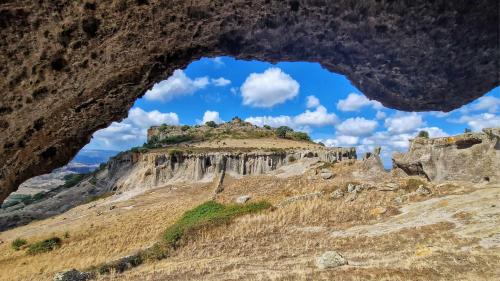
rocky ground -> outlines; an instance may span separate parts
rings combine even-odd
[[[387,172],[377,182],[356,180],[359,163],[352,161],[326,167],[312,165],[302,173],[280,177],[273,175],[262,175],[239,178],[227,177],[222,191],[215,200],[226,203],[234,202],[241,195],[248,195],[251,203],[265,199],[277,207],[259,214],[242,217],[229,226],[203,230],[191,241],[177,250],[168,259],[143,265],[123,273],[101,276],[99,280],[329,280],[464,280],[495,280],[499,275],[500,217],[500,184],[490,183],[448,182],[436,185],[419,178],[398,177]],[[83,269],[96,264],[126,256],[159,240],[163,230],[185,211],[212,198],[213,186],[210,182],[197,184],[163,186],[124,200],[111,197],[76,207],[61,215],[1,233],[0,238],[4,243],[0,245],[0,280],[51,280],[56,272],[71,268]],[[60,249],[36,256],[30,256],[10,248],[10,242],[18,236],[32,241],[55,234],[62,237],[69,232]],[[347,260],[347,264],[331,268],[318,266],[318,258],[334,250]],[[325,180],[327,172],[332,175]]]
[[[56,273],[73,268],[84,271],[91,267],[128,257],[161,241],[163,232],[190,209],[210,200],[226,204],[247,204],[264,200],[274,206],[257,214],[241,216],[229,224],[218,226],[206,226],[192,233],[161,260],[148,261],[125,271],[95,276],[97,280],[391,280],[498,280],[500,264],[500,187],[495,170],[477,179],[472,171],[468,180],[451,180],[429,181],[429,172],[437,170],[442,179],[457,171],[445,169],[451,158],[437,157],[441,151],[458,151],[461,157],[472,155],[490,163],[497,161],[498,133],[468,147],[462,147],[463,140],[478,137],[474,135],[424,142],[437,144],[431,149],[421,149],[422,140],[415,140],[398,168],[391,171],[383,170],[377,151],[358,160],[349,158],[350,149],[329,150],[319,146],[312,148],[305,143],[287,143],[274,139],[247,139],[221,141],[233,145],[230,149],[216,142],[175,149],[159,149],[142,153],[121,154],[108,162],[105,169],[95,174],[95,182],[88,178],[68,194],[78,196],[79,192],[87,192],[97,185],[103,190],[113,190],[110,196],[79,205],[60,214],[0,233],[0,280],[52,280]],[[36,255],[28,255],[25,245],[16,250],[10,244],[17,238],[27,239],[28,244],[54,236],[62,238],[61,247]],[[431,151],[433,156],[429,159],[423,151]],[[414,175],[405,174],[404,170],[415,171]],[[421,170],[409,169],[420,165]]]

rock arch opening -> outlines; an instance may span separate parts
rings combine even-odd
[[[116,1],[88,3],[77,1],[5,2],[0,5],[0,55],[0,88],[3,92],[0,98],[0,164],[0,202],[25,179],[49,171],[66,163],[87,143],[94,132],[124,118],[135,100],[144,94],[145,89],[202,56],[230,55],[240,59],[256,59],[264,61],[304,61],[317,62],[330,71],[345,74],[363,93],[389,107],[405,110],[451,110],[478,98],[499,84],[499,10],[497,1],[488,0],[476,2],[422,1],[387,1],[361,2],[352,0],[338,1],[178,1]]]

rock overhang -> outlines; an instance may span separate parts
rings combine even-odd
[[[497,1],[369,1],[207,1],[86,1],[10,1],[0,3],[0,69],[2,94],[0,98],[0,201],[26,179],[65,164],[89,141],[93,132],[125,117],[133,102],[155,83],[167,77],[176,69],[185,67],[192,61],[200,58],[227,55],[240,59],[251,59],[274,62],[281,61],[304,61],[317,62],[330,71],[343,74],[368,97],[382,102],[385,106],[408,111],[438,110],[448,111],[474,100],[498,85],[500,64],[499,5]]]

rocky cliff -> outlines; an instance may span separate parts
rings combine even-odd
[[[484,129],[482,133],[468,133],[451,137],[435,138],[430,139],[424,138],[416,138],[410,141],[409,151],[406,153],[396,153],[393,157],[393,168],[401,170],[408,175],[418,175],[423,176],[432,181],[440,182],[447,180],[461,180],[474,182],[489,181],[500,182],[500,128],[493,129]]]
[[[184,182],[212,182],[223,170],[226,174],[236,177],[266,174],[305,158],[315,158],[319,161],[333,163],[349,159],[356,159],[356,152],[354,148],[325,148],[314,150],[286,150],[282,149],[270,150],[251,150],[199,151],[179,150],[175,149],[142,153],[125,153],[115,158],[108,163],[109,178],[118,178],[113,183],[113,190],[127,190],[139,187],[148,188],[169,184]]]
[[[313,1],[179,0],[166,1],[150,0],[80,1],[64,0],[52,1],[2,0],[0,6],[0,135],[0,202],[27,179],[50,171],[65,164],[88,142],[95,131],[124,118],[135,100],[154,84],[168,77],[175,69],[184,68],[191,62],[200,58],[227,55],[240,59],[271,61],[304,61],[317,62],[330,71],[346,75],[354,85],[370,98],[378,100],[386,106],[406,110],[451,110],[469,102],[497,86],[499,82],[499,6],[496,0],[464,1],[365,1],[349,0],[335,1],[317,0]]]

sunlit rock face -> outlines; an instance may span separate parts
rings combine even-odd
[[[326,148],[314,150],[288,150],[266,151],[259,150],[241,151],[197,152],[176,152],[162,151],[139,154],[135,153],[124,153],[109,161],[107,167],[109,180],[107,180],[110,189],[123,191],[140,188],[152,188],[168,184],[198,182],[211,182],[224,171],[226,175],[230,175],[237,178],[250,175],[265,175],[277,170],[284,166],[294,164],[308,166],[299,161],[306,159],[312,159],[328,163],[335,163],[343,161],[356,159],[356,148]]]
[[[0,1],[0,109],[0,201],[26,179],[49,171],[68,162],[90,139],[93,132],[125,117],[133,102],[155,83],[168,77],[176,69],[185,67],[191,62],[203,56],[229,55],[236,58],[269,61],[304,61],[319,62],[328,70],[346,75],[363,93],[389,107],[405,110],[451,110],[471,101],[499,84],[499,8],[496,0],[470,1],[328,1],[324,0],[304,1],[183,0],[43,1]]]
[[[489,129],[484,129],[482,133],[470,133],[449,137],[429,139],[423,138],[416,138],[410,141],[410,147],[408,153],[398,153],[393,156],[393,165],[395,169],[400,169],[408,175],[418,175],[423,176],[432,181],[439,182],[449,180],[458,180],[474,182],[500,182],[500,128]]]

